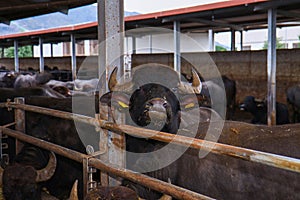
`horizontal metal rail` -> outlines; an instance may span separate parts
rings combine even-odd
[[[218,143],[183,136],[171,134],[163,132],[157,132],[152,130],[135,127],[127,125],[116,124],[104,120],[100,120],[90,117],[82,115],[67,112],[59,111],[51,109],[28,105],[18,104],[11,102],[6,103],[0,103],[0,107],[7,107],[22,109],[33,112],[49,115],[66,119],[74,120],[90,124],[96,126],[118,133],[123,133],[128,134],[133,136],[144,137],[150,138],[156,140],[169,143],[170,142],[183,146],[187,146],[195,149],[199,149],[221,155],[225,155],[249,161],[260,163],[271,166],[287,170],[300,173],[300,159],[297,159],[289,157],[258,151],[234,146]]]
[[[52,151],[57,154],[76,161],[82,164],[84,159],[89,159],[89,165],[98,169],[105,172],[121,177],[145,186],[162,193],[170,195],[178,199],[195,199],[212,200],[212,198],[191,191],[159,180],[130,170],[117,167],[111,164],[105,164],[100,160],[96,158],[92,158],[88,155],[60,146],[34,137],[30,136],[18,131],[12,130],[3,126],[0,126],[0,130],[2,133],[15,138],[24,142],[26,142],[47,150]]]

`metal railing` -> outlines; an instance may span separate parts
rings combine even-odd
[[[177,135],[140,128],[127,125],[118,124],[82,115],[35,106],[15,103],[16,102],[7,102],[5,103],[0,103],[0,107],[13,108],[52,116],[75,121],[82,122],[104,129],[115,132],[128,134],[134,136],[145,137],[164,142],[171,142],[183,146],[187,146],[191,148],[205,150],[209,151],[215,154],[225,155],[245,160],[259,163],[295,172],[300,172],[300,159],[293,158],[259,151],[213,142]],[[120,168],[109,164],[105,164],[98,159],[89,156],[42,140],[20,133],[22,132],[11,130],[1,125],[1,130],[3,133],[21,140],[49,150],[66,157],[81,163],[86,159],[89,159],[89,165],[98,169],[143,185],[152,189],[172,196],[179,199],[211,199],[211,198],[165,182],[125,169]]]

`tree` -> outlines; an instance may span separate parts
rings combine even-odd
[[[227,49],[221,46],[217,45],[216,46],[216,51],[227,51]]]
[[[18,48],[18,56],[21,57],[32,57],[33,55],[32,49],[31,46],[27,45],[29,46],[23,46]],[[5,57],[12,58],[14,57],[14,47],[10,47],[10,48],[5,49],[4,54]]]
[[[282,39],[280,38],[276,38],[276,49],[281,49],[285,48],[285,45],[282,43],[281,42]],[[262,49],[268,49],[268,41],[265,41]]]

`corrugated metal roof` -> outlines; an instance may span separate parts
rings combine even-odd
[[[33,16],[55,12],[60,12],[67,13],[68,9],[69,9],[95,3],[98,1],[94,0],[45,0],[41,1],[31,0],[11,0],[7,1],[0,1],[0,22],[8,24],[13,20],[30,17]]]

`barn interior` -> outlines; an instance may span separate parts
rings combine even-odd
[[[217,52],[181,53],[177,46],[179,42],[174,41],[174,53],[156,54],[140,54],[132,53],[131,58],[131,70],[140,65],[154,62],[167,65],[190,77],[191,67],[202,66],[195,69],[207,69],[217,67],[221,75],[225,75],[236,82],[236,105],[241,104],[244,98],[249,95],[262,99],[267,99],[269,107],[274,105],[275,101],[287,104],[286,92],[289,87],[299,84],[300,80],[300,62],[298,56],[300,49],[293,49],[277,50],[274,46],[276,35],[273,28],[297,25],[300,11],[300,2],[296,0],[284,1],[279,0],[275,1],[259,0],[253,1],[249,0],[237,1],[232,1],[169,11],[133,16],[123,18],[120,10],[113,15],[118,19],[124,20],[125,37],[135,37],[139,35],[154,34],[148,27],[159,27],[177,31],[183,33],[191,32],[198,33],[211,31],[215,33],[228,31],[232,32],[232,44],[230,52]],[[23,33],[0,36],[0,48],[6,48],[14,46],[16,48],[27,45],[41,45],[47,43],[72,42],[88,39],[103,39],[103,34],[100,30],[104,29],[100,22]],[[98,74],[95,65],[99,66],[99,58],[103,55],[82,57],[74,54],[69,57],[31,58],[8,58],[0,57],[0,64],[4,66],[9,70],[24,71],[30,67],[37,71],[45,71],[44,66],[57,67],[68,74],[66,78],[70,80],[78,78],[79,67],[83,66],[85,69],[80,71],[92,75]],[[0,3],[1,11],[0,22],[7,24],[14,20],[54,12],[68,13],[69,9],[98,2],[93,0],[71,1],[60,0],[36,1],[13,0]],[[269,49],[260,51],[236,51],[234,34],[238,32],[269,27]],[[299,172],[299,160],[288,159],[290,166],[278,164],[281,158],[275,156],[273,165]],[[237,107],[235,116],[232,120],[242,121],[250,123],[252,116],[240,111]],[[234,125],[226,126],[225,130],[234,135],[239,133],[247,128]],[[174,191],[166,188],[173,184],[165,183],[159,183],[163,191],[169,194]],[[275,130],[269,127],[264,128],[249,126],[248,128],[258,133],[262,130]],[[297,133],[298,127],[293,126],[283,130],[290,130],[293,134]],[[91,163],[96,163],[97,167],[105,168],[102,164],[92,157]],[[118,10],[123,6],[114,0],[113,7]],[[99,11],[104,11],[103,21],[110,12],[98,7]],[[174,196],[178,198],[182,197],[180,192],[187,192],[180,189]],[[82,156],[74,157],[81,162],[87,157]],[[98,1],[102,6],[109,3],[108,1]],[[249,151],[244,151],[244,160],[249,155]],[[133,174],[122,176],[138,178]],[[205,59],[208,55],[211,62],[207,63]],[[156,189],[155,183],[147,186]],[[205,78],[215,78],[214,75],[209,75]],[[269,110],[269,119],[274,111]],[[235,157],[240,157],[238,153],[233,153]],[[225,155],[231,155],[231,152],[226,151]],[[193,198],[206,198],[199,195]],[[49,146],[52,151],[56,148]],[[275,15],[276,20],[270,18]],[[114,51],[110,48],[107,52]],[[108,30],[112,27],[104,27]],[[92,121],[90,117],[86,121]],[[118,155],[114,159],[119,160]],[[110,24],[116,22],[112,20]],[[179,37],[174,34],[174,38]],[[191,196],[196,195],[191,192]],[[121,170],[118,175],[122,174]],[[1,104],[4,106],[9,104]]]

